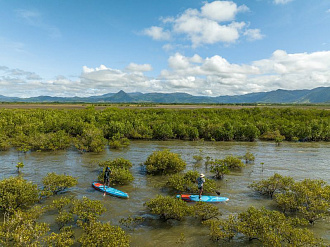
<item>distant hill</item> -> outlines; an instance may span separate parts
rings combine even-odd
[[[8,97],[0,95],[0,102],[69,102],[104,103],[189,103],[193,104],[202,103],[210,103],[208,104],[219,103],[229,104],[236,103],[304,103],[330,103],[330,87],[320,87],[309,90],[285,90],[279,89],[275,91],[255,93],[245,94],[246,95],[224,96],[213,97],[201,96],[194,96],[187,93],[142,93],[138,92],[132,93],[127,93],[122,90],[117,93],[110,93],[98,96],[84,97],[61,97],[41,96],[28,98]]]
[[[109,97],[104,99],[104,101],[109,102],[119,103],[126,102],[133,102],[136,100],[128,94],[126,93],[122,90],[119,91],[119,92]]]

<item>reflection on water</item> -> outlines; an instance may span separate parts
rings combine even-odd
[[[239,172],[229,174],[221,181],[217,182],[222,195],[231,198],[228,203],[218,204],[224,218],[232,213],[240,212],[252,205],[257,207],[264,206],[272,209],[272,201],[258,196],[247,187],[252,182],[267,178],[275,173],[287,176],[291,176],[296,180],[301,180],[306,178],[317,179],[322,179],[330,183],[329,149],[330,143],[282,143],[279,147],[270,142],[212,142],[160,141],[133,141],[128,148],[121,150],[108,150],[98,154],[86,153],[82,154],[73,149],[68,151],[20,153],[14,150],[0,152],[1,158],[1,179],[16,175],[16,162],[24,162],[22,173],[25,179],[33,181],[40,185],[43,177],[49,172],[64,173],[78,178],[78,185],[70,190],[69,194],[79,197],[86,196],[92,199],[101,200],[107,209],[106,213],[102,215],[101,221],[110,221],[116,225],[121,218],[148,214],[143,204],[157,194],[167,194],[159,187],[165,178],[159,177],[147,176],[143,171],[140,166],[153,151],[166,148],[181,155],[188,165],[187,169],[193,169],[195,161],[193,155],[202,154],[203,157],[219,158],[221,159],[228,155],[243,155],[247,152],[253,153],[256,158],[255,163],[244,168]],[[176,245],[183,233],[186,240],[186,246],[210,246],[214,245],[207,236],[208,230],[192,219],[181,222],[167,222],[149,221],[134,230],[129,231],[132,237],[132,246],[161,246]],[[130,160],[133,164],[132,171],[135,179],[131,185],[118,187],[130,195],[130,199],[126,200],[109,196],[103,197],[101,193],[91,188],[91,183],[96,180],[99,172],[98,162],[121,157]],[[330,241],[330,224],[328,220],[317,223],[315,227],[311,228],[318,235]],[[202,165],[196,169],[210,177],[211,173]],[[242,247],[249,244],[241,242]],[[45,219],[52,217],[48,215]]]

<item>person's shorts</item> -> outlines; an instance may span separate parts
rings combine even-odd
[[[197,188],[200,190],[203,189],[203,186]]]

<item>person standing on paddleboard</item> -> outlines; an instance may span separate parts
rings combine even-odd
[[[111,172],[110,168],[107,166],[105,171],[104,174],[104,190],[105,191],[105,186],[108,186],[109,187],[110,178]],[[106,194],[106,192],[105,192],[104,193],[104,197]]]
[[[199,199],[201,199],[201,196],[203,192],[203,186],[205,182],[205,177],[204,179],[205,175],[204,174],[200,174],[200,177],[197,178],[197,182],[199,191]]]

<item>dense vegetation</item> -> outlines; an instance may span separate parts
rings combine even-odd
[[[275,173],[273,176],[267,179],[252,183],[250,187],[256,191],[264,195],[269,196],[275,200],[277,206],[282,212],[303,218],[313,224],[317,220],[330,215],[330,187],[324,180],[318,180],[306,179],[302,181],[295,181],[290,177],[285,177]]]
[[[213,241],[233,241],[238,240],[238,235],[241,239],[243,237],[250,241],[257,241],[261,243],[261,246],[270,246],[274,247],[289,246],[323,246],[322,241],[314,236],[314,235],[310,230],[301,227],[307,224],[306,221],[300,219],[287,217],[283,213],[273,210],[268,210],[264,208],[258,209],[251,207],[247,209],[247,210],[236,215],[230,215],[229,219],[227,220],[212,219],[204,223],[210,225],[210,234]]]
[[[0,110],[0,151],[14,147],[21,151],[41,151],[66,149],[74,145],[79,150],[85,152],[102,152],[107,144],[112,148],[120,148],[129,144],[129,139],[150,139],[165,140],[169,139],[223,141],[252,141],[259,139],[274,141],[279,144],[282,140],[293,141],[330,141],[330,113],[322,110],[307,110],[288,108],[283,109],[271,108],[257,108],[233,110],[227,109],[174,110],[156,109],[123,109],[109,108],[99,112],[92,107],[83,110]],[[263,246],[319,246],[323,244],[306,227],[329,215],[330,201],[330,186],[321,180],[306,179],[302,181],[295,181],[291,178],[276,174],[270,178],[255,182],[249,186],[254,190],[273,199],[273,210],[251,208],[223,219],[217,206],[204,203],[189,204],[169,195],[158,195],[144,204],[148,213],[157,215],[160,220],[199,220],[210,229],[209,235],[214,242],[256,240]],[[42,179],[43,188],[19,176],[24,167],[23,161],[16,164],[18,176],[0,180],[0,211],[3,215],[3,220],[0,224],[0,246],[129,246],[129,236],[122,228],[98,221],[105,209],[101,202],[86,198],[76,199],[65,195],[61,197],[58,194],[77,184],[77,179],[68,175],[50,173]],[[195,170],[185,170],[186,164],[179,154],[173,153],[168,150],[152,152],[143,164],[147,174],[165,177],[161,193],[197,193],[196,179],[200,174]],[[248,152],[242,157],[229,156],[213,159],[195,154],[196,168],[205,160],[205,169],[215,176],[207,176],[204,188],[204,193],[214,193],[216,189],[216,179],[222,179],[228,172],[241,170],[255,159],[253,154]],[[128,160],[118,158],[97,163],[101,170],[98,179],[102,181],[105,167],[109,166],[112,171],[110,181],[111,185],[122,185],[131,183],[134,179],[130,169],[134,165]],[[56,221],[50,224],[41,222],[41,216],[47,212],[53,215]],[[144,221],[140,216],[123,220],[124,223]],[[46,197],[55,198],[47,207],[43,203]]]
[[[40,188],[35,184],[20,177],[11,177],[0,181],[0,211],[4,216],[3,220],[0,224],[0,246],[53,246],[62,247],[80,243],[80,246],[120,246],[124,247],[129,246],[130,241],[128,236],[120,227],[98,221],[98,217],[106,210],[100,201],[91,200],[86,197],[79,199],[64,196],[53,200],[51,204],[47,206],[42,203],[42,199],[45,193],[50,196],[73,186],[77,183],[76,179],[70,176],[58,175],[54,173],[49,173],[43,180],[44,188]],[[40,217],[47,212],[57,216],[53,225],[48,223],[40,222]],[[82,234],[77,237],[75,233],[76,228],[80,230]],[[53,230],[56,223],[58,230]],[[40,205],[35,203],[40,202]]]
[[[68,110],[40,109],[20,110],[0,109],[0,150],[6,150],[13,147],[25,152],[31,150],[37,151],[66,149],[73,145],[81,151],[98,152],[103,151],[107,143],[112,148],[118,148],[129,144],[129,139],[149,139],[166,140],[171,139],[194,140],[201,139],[219,141],[253,141],[257,139],[271,140],[279,143],[283,140],[290,141],[330,141],[330,111],[311,109],[279,108],[220,109],[195,109],[191,110],[149,109],[126,109],[108,108],[104,110],[96,111],[92,106],[82,110]]]
[[[152,153],[147,159],[144,164],[146,168],[146,171],[150,174],[156,175],[159,174],[171,174],[179,172],[184,170],[186,166],[186,162],[181,158],[179,154],[173,153],[166,149],[165,150],[157,151]]]

